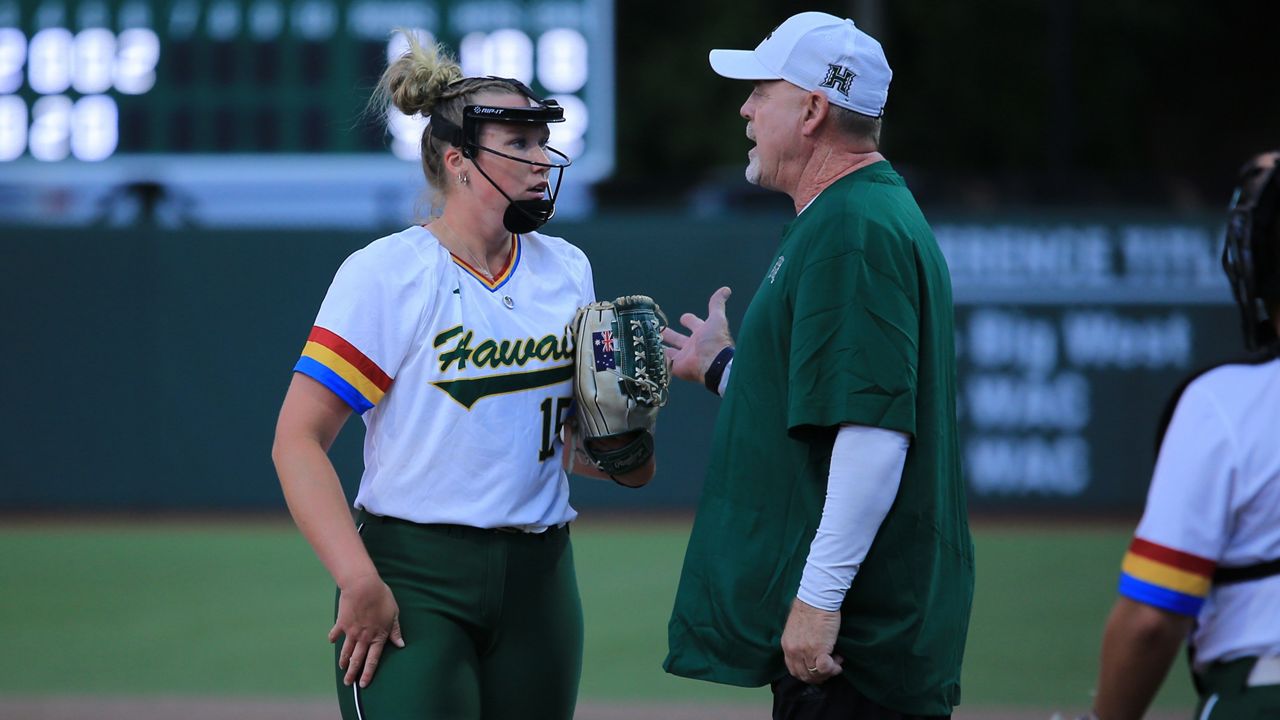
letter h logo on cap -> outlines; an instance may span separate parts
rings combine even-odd
[[[849,69],[836,64],[829,64],[825,78],[819,84],[820,87],[825,87],[835,89],[845,96],[849,96],[851,83],[856,74]]]
[[[872,118],[882,116],[892,74],[880,43],[857,27],[852,20],[818,12],[802,12],[789,18],[776,28],[753,50],[712,49],[709,54],[711,68],[725,78],[759,81],[784,80],[806,91],[820,90],[832,103]]]

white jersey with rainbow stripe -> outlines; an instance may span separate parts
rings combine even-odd
[[[361,415],[365,423],[364,468],[355,505],[370,512],[423,523],[448,523],[485,527],[516,527],[534,531],[568,522],[577,515],[569,503],[567,478],[560,465],[559,428],[570,409],[573,339],[566,329],[578,307],[594,301],[592,274],[586,255],[562,239],[534,233],[512,237],[511,256],[502,273],[492,282],[449,253],[427,229],[416,226],[374,242],[348,257],[334,278],[295,370],[323,383]]]
[[[1280,558],[1280,363],[1279,359],[1256,365],[1223,365],[1195,379],[1181,396],[1161,446],[1144,514],[1123,564],[1119,590],[1124,596],[1165,610],[1198,618],[1192,638],[1197,666],[1201,668],[1211,662],[1250,656],[1280,654],[1280,575],[1244,582],[1216,585],[1211,581],[1217,568],[1250,566]]]

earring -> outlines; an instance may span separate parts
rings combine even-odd
[[[468,174],[464,173],[459,173],[457,177],[458,181],[461,185],[467,185],[469,182],[469,178]]]

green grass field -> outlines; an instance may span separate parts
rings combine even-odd
[[[153,695],[329,697],[331,654],[324,636],[331,624],[332,592],[329,577],[288,521],[199,521],[19,524],[0,529],[0,636],[7,639],[8,651],[0,654],[0,695]],[[1094,681],[1102,625],[1114,596],[1115,577],[1130,527],[979,525],[975,529],[979,577],[962,682],[965,707],[1086,708]],[[724,687],[665,676],[660,667],[666,646],[666,625],[688,529],[687,521],[594,520],[575,524],[574,543],[586,617],[587,643],[581,697],[591,701],[685,701],[764,703],[767,691]],[[1172,673],[1156,706],[1191,709],[1194,699],[1181,661]]]

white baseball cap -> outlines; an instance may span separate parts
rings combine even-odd
[[[819,12],[803,12],[788,18],[763,40],[753,51],[745,50],[712,49],[708,58],[715,73],[730,79],[757,80],[785,80],[805,90],[824,92],[831,103],[868,116],[882,116],[892,74],[880,43],[856,27],[854,21]]]

